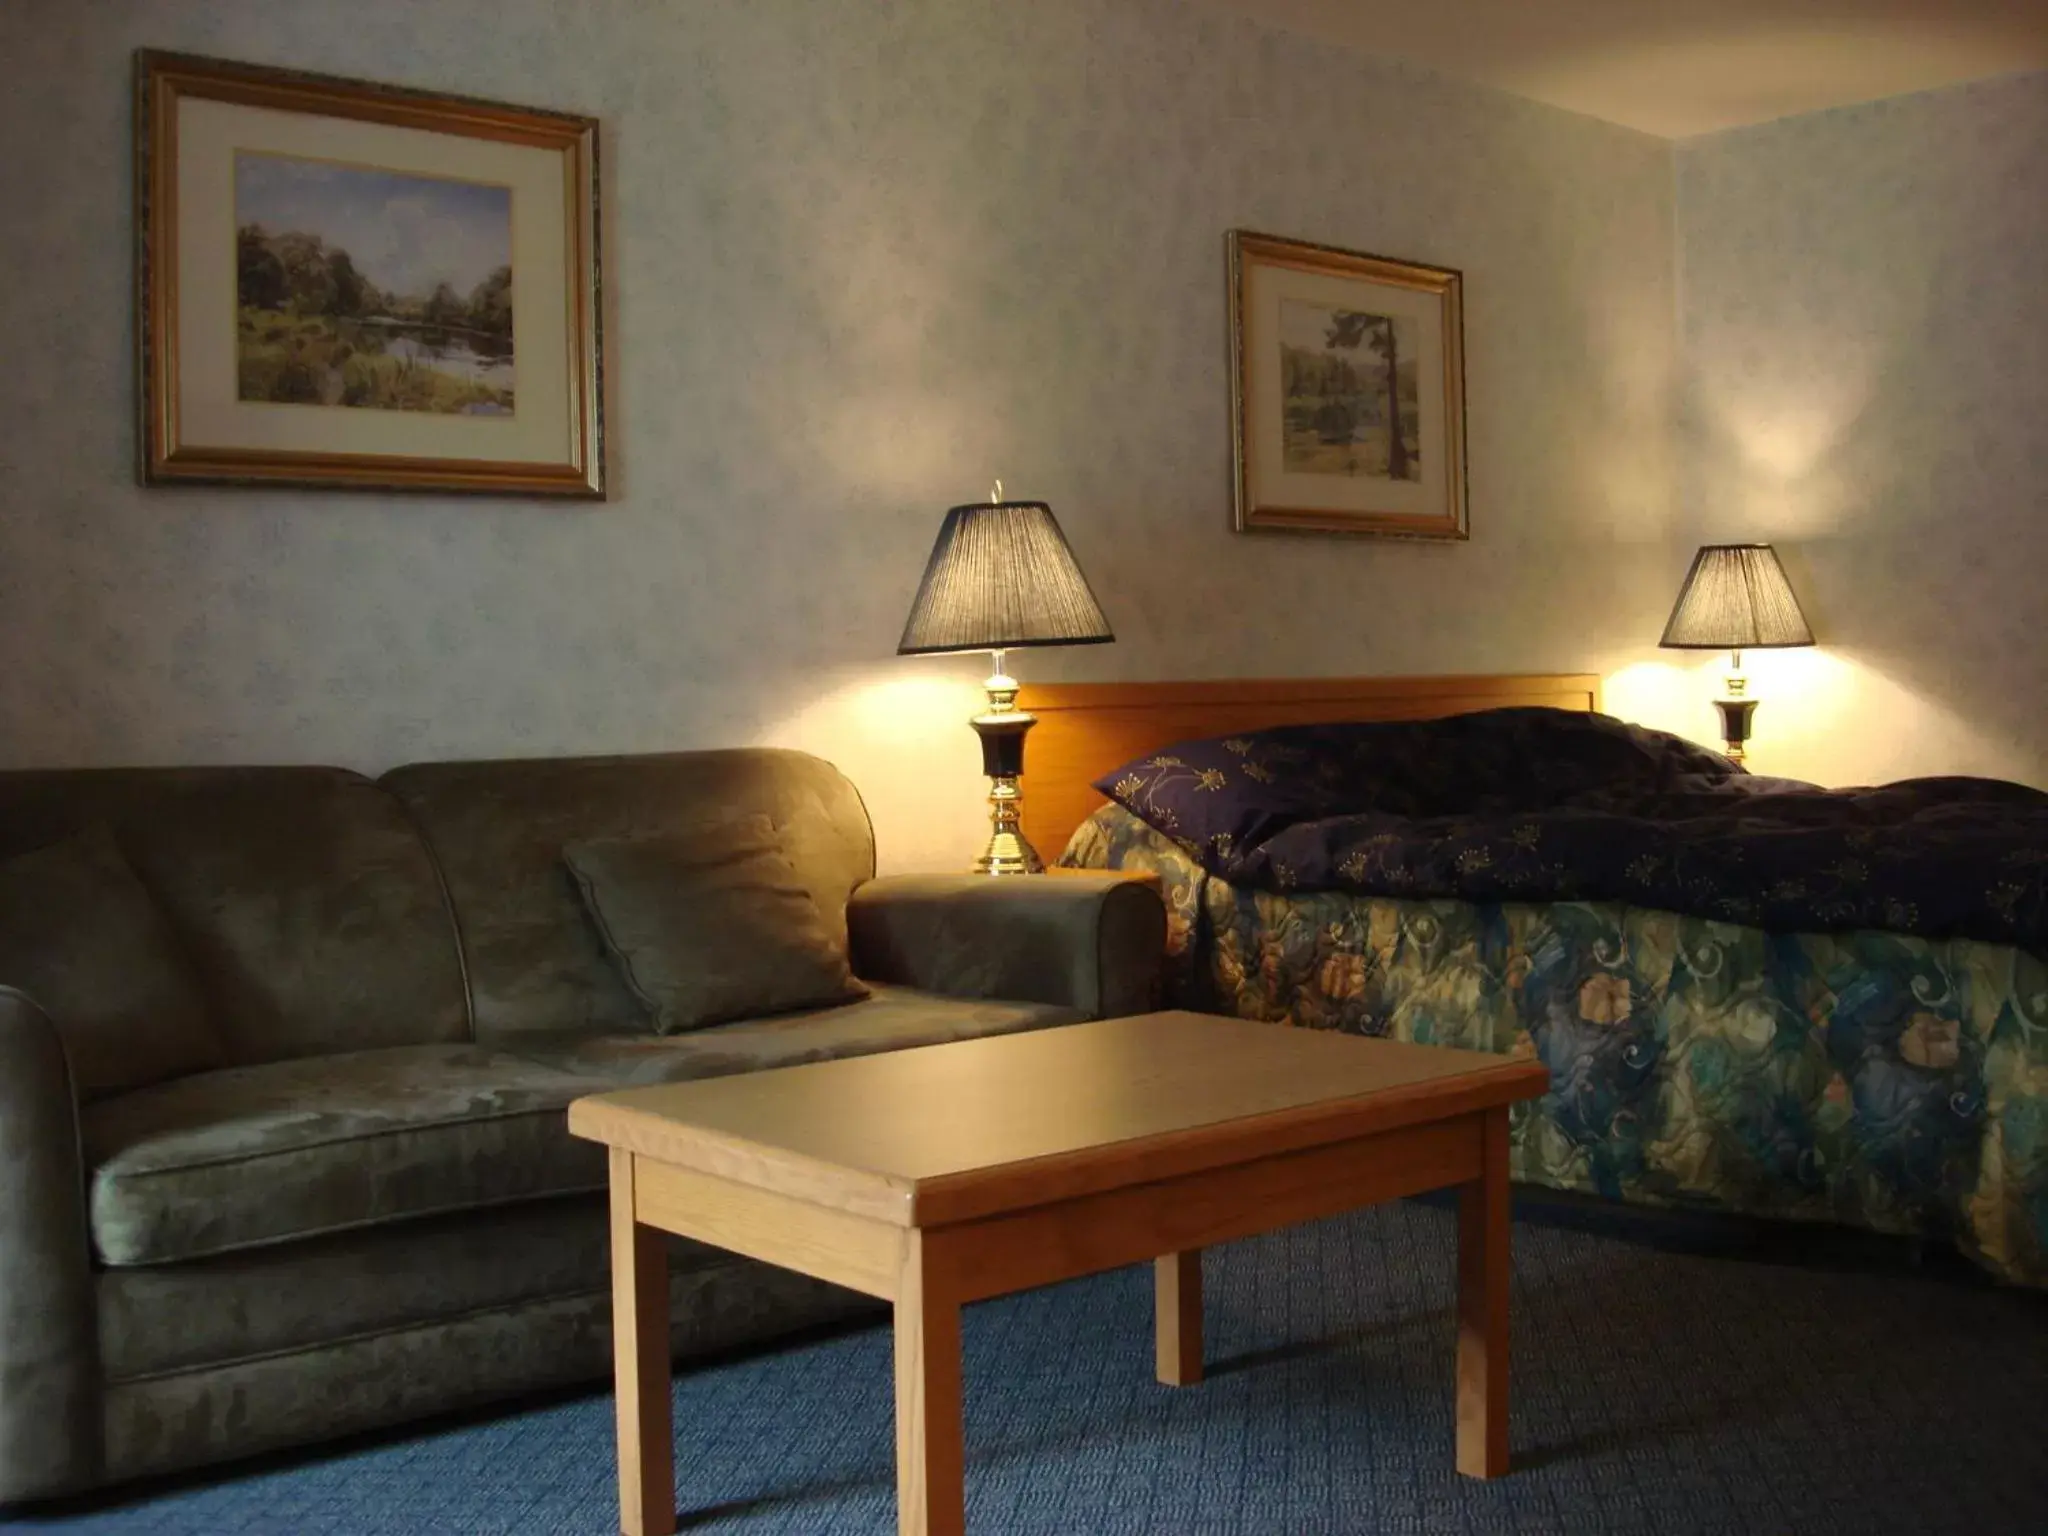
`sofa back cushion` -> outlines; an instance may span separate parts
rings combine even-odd
[[[109,828],[95,827],[60,843],[0,861],[0,983],[22,989],[45,1010],[63,1041],[77,1095],[88,1100],[220,1066],[223,1058],[201,993],[169,924],[121,855]]]
[[[386,1046],[463,1041],[469,1033],[460,961],[448,908],[430,855],[399,802],[365,778],[339,768],[77,769],[0,773],[0,859],[52,845],[99,824],[110,828],[121,855],[161,910],[197,980],[226,1062],[251,1064]]]
[[[845,908],[852,889],[874,875],[874,845],[866,812],[853,786],[832,765],[807,754],[779,749],[746,749],[626,757],[417,764],[392,771],[381,782],[409,807],[439,859],[453,902],[470,981],[477,1039],[492,1042],[539,1034],[645,1032],[649,1017],[608,956],[563,858],[564,846],[593,840],[656,837],[722,818],[764,815],[776,829],[781,850],[817,907],[831,941],[845,952]]]

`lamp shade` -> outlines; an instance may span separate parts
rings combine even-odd
[[[900,655],[1110,642],[1115,638],[1051,511],[1046,503],[998,501],[951,507],[937,537],[898,646]]]
[[[1659,644],[1666,648],[1736,650],[1809,646],[1816,643],[1773,548],[1765,543],[1702,546],[1690,567]]]

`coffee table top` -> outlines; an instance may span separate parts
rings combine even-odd
[[[1546,1092],[1547,1068],[1494,1055],[1182,1012],[1162,1012],[591,1096],[570,1105],[569,1128],[580,1136],[704,1172],[905,1226],[933,1226],[1492,1108]]]

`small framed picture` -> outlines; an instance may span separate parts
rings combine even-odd
[[[1239,531],[1303,531],[1436,539],[1468,538],[1464,413],[1462,279],[1460,272],[1239,230],[1228,235],[1235,471],[1235,525]]]
[[[146,50],[136,57],[139,460],[144,484],[204,482],[595,497],[604,496],[596,121],[580,116]]]

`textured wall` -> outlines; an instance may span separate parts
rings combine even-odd
[[[1117,646],[1020,658],[1036,678],[1615,668],[1647,656],[1683,564],[1668,421],[1674,368],[1671,156],[1664,144],[1586,119],[1357,58],[1171,0],[934,0],[896,5],[753,0],[189,0],[12,0],[0,9],[0,206],[10,210],[0,249],[0,586],[0,755],[13,764],[316,759],[376,768],[414,757],[790,742],[834,756],[864,789],[891,866],[961,861],[979,824],[972,660],[897,661],[892,647],[943,508],[984,494],[991,477],[1055,505],[1119,632]],[[132,483],[128,51],[149,44],[583,110],[603,118],[616,500],[593,510],[486,501],[136,488]],[[1240,538],[1230,533],[1222,234],[1237,224],[1466,269],[1473,542],[1462,547]]]
[[[2048,74],[2033,74],[1847,108],[1689,142],[1678,149],[1681,346],[1686,372],[1680,441],[1685,519],[1703,538],[1768,538],[1783,552],[1824,649],[1761,659],[1758,764],[1772,771],[1853,783],[1926,773],[1977,772],[2048,785],[2048,264]]]

